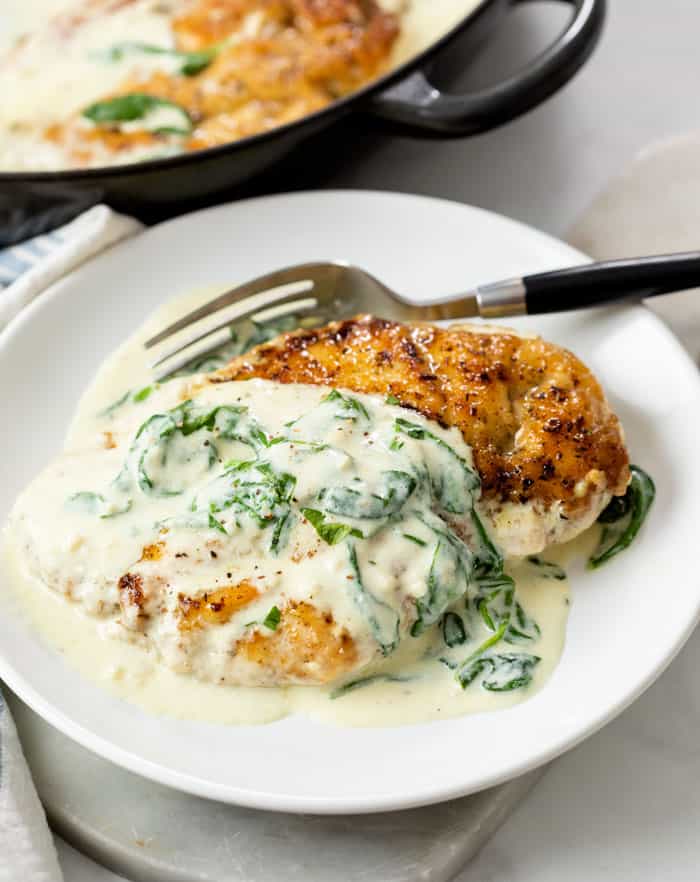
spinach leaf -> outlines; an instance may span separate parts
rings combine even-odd
[[[382,473],[382,486],[378,493],[371,493],[364,482],[358,481],[355,487],[331,487],[323,489],[318,495],[319,503],[324,511],[332,514],[359,519],[378,519],[397,515],[417,486],[416,480],[406,472],[391,470]]]
[[[270,544],[270,550],[276,555],[286,544],[294,519],[291,511],[289,511],[279,516],[276,521]]]
[[[267,446],[275,446],[281,444],[288,444],[292,446],[306,448],[308,452],[315,453],[321,452],[330,448],[330,445],[324,442],[314,441],[310,441],[293,437],[278,437],[268,440]]]
[[[497,631],[488,638],[475,650],[469,655],[465,661],[458,665],[455,677],[462,687],[466,688],[478,675],[480,671],[478,669],[474,674],[474,664],[485,654],[487,650],[499,643],[505,634],[508,626],[508,622],[503,622]]]
[[[102,410],[96,414],[100,417],[111,415],[129,401],[136,403],[140,403],[146,400],[158,388],[158,384],[153,384],[134,391],[130,389],[125,392],[121,397],[113,402]]]
[[[138,403],[145,401],[150,395],[153,392],[155,387],[153,385],[149,385],[142,388],[133,394],[132,399],[133,402]]]
[[[541,630],[536,621],[529,617],[519,602],[516,602],[511,617],[511,621],[505,634],[504,639],[507,643],[514,644],[524,644],[536,639],[540,636]]]
[[[249,415],[246,407],[225,405],[207,409],[197,408],[190,399],[163,414],[153,414],[139,428],[130,447],[124,467],[116,480],[117,486],[124,490],[128,489],[133,474],[140,489],[147,495],[166,496],[179,495],[183,489],[162,486],[151,473],[149,463],[164,466],[167,462],[170,443],[177,432],[185,438],[200,430],[207,430],[218,438],[240,441],[256,450],[270,446],[270,441],[254,419]],[[210,441],[205,448],[210,467],[216,463],[218,454],[215,445]]]
[[[445,644],[450,648],[465,643],[467,639],[467,635],[462,618],[457,613],[451,612],[446,612],[442,619],[442,633]]]
[[[406,533],[402,533],[402,536],[408,540],[419,546],[424,547],[428,545],[428,543],[422,539],[414,535]]]
[[[223,524],[210,512],[208,514],[207,523],[208,527],[226,535],[228,535],[227,531]]]
[[[221,437],[231,440],[245,440],[245,443],[251,443],[250,435],[240,433],[239,424],[243,416],[247,414],[247,407],[241,406],[221,405],[207,410],[196,407],[191,400],[187,400],[169,412],[176,420],[177,426],[185,437],[199,430],[206,429],[213,431]]]
[[[477,657],[461,668],[458,675],[461,685],[465,688],[475,681],[478,677],[484,675],[481,684],[484,689],[495,692],[505,692],[528,686],[532,680],[534,667],[542,660],[537,656],[524,653],[503,653]]]
[[[68,499],[66,504],[69,509],[99,516],[100,519],[110,519],[130,511],[132,507],[132,499],[127,499],[121,506],[121,507],[107,501],[103,495],[88,491],[82,491],[71,495]]]
[[[370,420],[369,413],[361,401],[349,395],[344,395],[334,389],[320,401],[322,403],[330,403],[334,405],[334,417],[337,419],[350,420],[354,421],[359,419]]]
[[[510,620],[513,609],[515,586],[512,578],[504,574],[499,577],[489,580],[482,581],[479,585],[480,594],[476,604],[477,610],[487,628],[493,632],[499,631],[503,624],[507,625]]]
[[[468,581],[463,561],[458,552],[458,546],[450,540],[446,533],[437,542],[428,574],[426,594],[415,599],[416,619],[411,630],[411,636],[418,636],[430,625],[434,624],[441,616],[447,607],[467,591]]]
[[[496,576],[502,572],[504,564],[503,556],[493,543],[475,509],[471,510],[471,520],[478,546],[475,555],[474,573],[478,577]]]
[[[281,620],[281,613],[278,607],[275,604],[269,611],[262,624],[269,629],[275,631],[277,628]]]
[[[364,585],[361,574],[354,543],[348,543],[348,554],[353,578],[349,583],[353,589],[355,602],[368,623],[375,639],[378,644],[383,655],[386,656],[395,650],[399,642],[399,626],[400,622],[398,613],[386,604],[374,596]]]
[[[89,491],[81,491],[71,495],[67,500],[66,507],[72,510],[92,514],[97,514],[98,512],[105,503],[104,497],[100,494]]]
[[[247,407],[225,405],[217,407],[207,415],[202,415],[201,419],[206,419],[210,421],[212,430],[216,436],[229,440],[236,440],[255,449],[270,447],[272,443],[255,419],[249,415]]]
[[[131,390],[127,390],[121,397],[113,402],[102,410],[98,412],[97,416],[107,416],[112,414],[126,403],[129,399],[131,395]]]
[[[554,563],[542,559],[537,556],[532,555],[527,557],[527,561],[540,570],[540,575],[545,578],[557,580],[566,580],[566,572],[562,567]]]
[[[436,536],[437,544],[427,578],[427,590],[424,596],[416,600],[417,618],[411,630],[413,636],[420,635],[426,626],[438,620],[447,607],[460,597],[466,594],[470,584],[492,589],[503,585],[510,577],[501,577],[502,557],[494,550],[494,560],[481,548],[474,553],[460,537],[455,534],[443,520],[430,511],[416,512],[415,516]],[[495,575],[491,576],[486,575],[487,571]]]
[[[596,569],[627,548],[633,542],[646,518],[655,498],[655,486],[652,478],[639,467],[630,465],[631,480],[624,496],[618,503],[615,497],[598,518],[604,524],[600,544],[588,562],[589,569]]]
[[[121,507],[111,506],[105,511],[98,516],[102,519],[109,519],[126,513],[130,511],[132,507],[132,499],[127,499]]]
[[[165,47],[161,47],[138,41],[123,41],[112,46],[99,55],[109,62],[118,63],[130,54],[166,55],[178,60],[179,64],[179,73],[186,76],[192,76],[198,74],[210,64],[222,49],[222,45],[217,45],[201,50],[187,52]]]
[[[350,681],[332,690],[329,696],[332,701],[348,693],[380,681],[391,682],[408,682],[415,678],[405,676],[386,674],[376,674]]]
[[[160,465],[165,465],[167,458],[167,444],[178,428],[177,421],[171,413],[151,415],[139,428],[129,449],[125,463],[114,483],[119,490],[127,491],[132,485],[132,476],[134,476],[138,486],[144,494],[159,496],[180,495],[181,489],[158,487],[156,482],[149,472],[148,458],[159,452]]]
[[[289,514],[289,504],[296,482],[295,476],[284,472],[277,472],[269,463],[256,460],[248,460],[230,465],[223,474],[214,479],[197,499],[193,503],[193,509],[215,513],[227,510],[245,514],[252,518],[260,528],[265,528]]]
[[[337,523],[326,523],[324,514],[320,511],[309,508],[302,508],[301,513],[312,525],[322,540],[331,545],[337,544],[350,536],[357,538],[364,538],[362,532],[348,525]]]
[[[598,517],[597,522],[603,524],[609,524],[617,522],[629,514],[632,508],[632,495],[626,491],[623,496],[614,496]]]
[[[217,46],[211,48],[195,51],[177,53],[183,62],[179,72],[186,76],[193,76],[201,72],[209,66],[220,50]]]
[[[219,515],[227,511],[248,516],[261,530],[273,526],[269,549],[276,555],[286,542],[293,519],[290,503],[296,482],[295,476],[285,472],[277,472],[270,463],[259,460],[246,460],[227,463],[222,474],[216,476],[192,501],[189,516],[170,519],[167,523],[196,529],[205,526],[223,533],[229,533]]]
[[[435,497],[443,509],[453,514],[464,514],[472,505],[480,490],[480,480],[478,475],[454,449],[441,439],[423,427],[399,417],[395,422],[394,426],[396,433],[402,433],[415,440],[427,440],[437,445],[447,456],[440,468],[430,468],[431,486]]]
[[[82,111],[82,115],[97,125],[118,126],[122,123],[142,121],[144,130],[156,133],[165,133],[187,135],[192,131],[192,121],[184,108],[174,102],[144,93],[130,93],[94,103]],[[163,125],[162,121],[158,121],[159,111],[170,110],[176,118],[175,125]]]

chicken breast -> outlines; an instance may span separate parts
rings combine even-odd
[[[456,426],[471,447],[482,488],[482,501],[495,539],[507,555],[536,554],[552,543],[569,541],[592,524],[613,495],[623,495],[629,481],[628,457],[622,428],[593,373],[573,353],[536,337],[523,337],[512,331],[480,325],[454,325],[449,328],[403,324],[365,315],[316,329],[295,331],[256,348],[233,361],[212,379],[220,382],[258,377],[285,383],[319,384],[370,394],[392,395],[402,404],[445,426]]]
[[[220,371],[175,379],[124,397],[94,418],[93,431],[81,436],[19,497],[10,520],[15,542],[30,574],[108,624],[111,634],[142,644],[170,667],[208,682],[250,686],[318,685],[348,680],[407,645],[435,655],[435,664],[455,664],[441,643],[445,613],[468,622],[453,651],[466,657],[496,639],[505,641],[507,666],[514,664],[510,645],[534,640],[539,631],[520,606],[503,557],[540,552],[548,543],[569,539],[589,525],[613,495],[624,493],[630,475],[622,430],[593,374],[572,354],[542,340],[482,326],[408,326],[365,315],[316,329],[287,333],[235,359]],[[536,664],[527,654],[518,663]]]

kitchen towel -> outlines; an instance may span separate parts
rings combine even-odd
[[[0,329],[39,294],[71,270],[94,255],[120,240],[137,232],[142,228],[142,224],[134,219],[117,213],[104,205],[96,205],[68,224],[54,231],[0,251]]]
[[[143,227],[138,221],[114,212],[106,206],[99,204],[62,228],[19,245],[0,251],[0,329],[49,286],[83,262],[118,241],[139,231]],[[0,882],[63,882],[48,824],[29,773],[9,710],[0,690]]]
[[[62,878],[52,838],[40,803],[23,756],[15,727],[7,706],[0,691],[0,882],[61,882]]]

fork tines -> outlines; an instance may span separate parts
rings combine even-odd
[[[150,349],[174,335],[179,335],[177,342],[159,354],[151,366],[155,370],[155,380],[163,379],[183,367],[191,361],[229,342],[231,338],[230,327],[233,323],[249,319],[260,321],[308,312],[318,306],[318,299],[314,295],[303,297],[315,288],[315,281],[307,277],[279,284],[280,277],[288,271],[281,270],[232,289],[186,315],[145,342],[145,348]],[[295,268],[299,275],[304,275],[303,267]],[[180,333],[189,329],[189,334]]]

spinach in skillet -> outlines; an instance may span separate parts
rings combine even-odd
[[[165,134],[188,135],[192,129],[192,121],[186,110],[174,102],[144,93],[130,93],[94,103],[85,109],[81,115],[96,125],[121,129],[124,124],[139,123],[138,128],[156,134]]]
[[[177,63],[177,73],[186,76],[193,76],[201,72],[209,66],[223,48],[223,43],[205,49],[187,52],[171,48],[162,47],[138,41],[122,41],[99,53],[95,53],[95,57],[108,62],[117,63],[132,55],[148,55],[163,56],[171,58]]]

